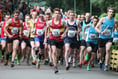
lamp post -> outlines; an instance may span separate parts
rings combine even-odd
[[[28,15],[29,13],[29,0],[27,0],[27,7],[28,5],[27,10]]]
[[[90,12],[92,16],[92,1],[90,0]]]
[[[76,14],[76,0],[74,0],[74,10]]]

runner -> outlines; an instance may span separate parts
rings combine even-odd
[[[60,14],[60,9],[59,8],[55,8],[54,10],[54,14],[53,19],[48,22],[47,27],[45,33],[46,31],[45,37],[48,37],[46,36],[47,34],[48,29],[50,29],[50,34],[51,32],[50,37],[50,41],[52,52],[53,61],[54,69],[54,73],[58,73],[57,63],[56,65],[57,61],[56,62],[57,54],[58,53],[60,52],[59,48],[60,50],[63,46],[63,43],[64,37],[66,33],[68,30],[68,28],[65,22],[61,19]],[[45,43],[47,40],[47,38],[45,38]],[[64,28],[66,28],[65,31],[64,33]]]
[[[69,63],[70,65],[70,62],[68,62],[68,59],[71,53],[73,52],[73,55],[72,53],[73,57],[73,67],[75,67],[75,63],[76,57],[75,58],[77,51],[77,45],[78,47],[77,42],[77,35],[80,31],[81,27],[79,22],[76,20],[74,11],[70,11],[69,15],[69,19],[67,20],[67,24],[69,29],[67,34],[64,40],[65,48],[65,57],[66,65],[66,69],[67,71],[70,67]],[[72,50],[73,48],[73,51]]]
[[[36,50],[37,58],[38,58],[37,61],[36,68],[40,68],[40,63],[42,55],[43,53],[44,55],[44,42],[43,44],[44,40],[45,35],[44,37],[45,34],[46,22],[44,18],[44,13],[42,12],[39,13],[39,18],[37,20],[35,30],[35,39],[34,37]]]
[[[6,21],[1,22],[1,26],[2,26],[1,30],[0,34],[1,32],[1,40],[2,52],[1,62],[5,61],[4,60],[4,55],[6,48],[6,34],[4,33],[4,29],[6,22],[10,19],[10,15],[6,15],[4,20]],[[6,57],[7,59],[7,56]]]
[[[80,18],[80,22],[83,22],[85,19],[85,14],[81,14]]]
[[[36,8],[39,6],[34,5],[34,8],[29,12],[31,13],[35,11],[38,13],[39,11],[40,10]]]
[[[49,31],[48,29],[47,38],[47,42],[45,44],[45,51],[46,49],[45,56],[45,60],[44,64],[47,65],[49,61],[49,64],[51,67],[52,65],[52,55],[50,43],[49,35],[50,35]],[[51,13],[46,13],[45,18],[46,18],[46,22],[47,24],[49,20],[50,22],[51,18]],[[48,56],[47,54],[48,51]],[[49,56],[49,60],[48,59]]]
[[[31,50],[33,60],[32,63],[34,66],[36,64],[36,60],[35,49],[35,44],[34,40],[35,32],[35,27],[37,20],[37,12],[35,11],[32,12],[32,17],[30,21],[30,30],[31,30],[30,34],[30,38]]]
[[[82,61],[85,56],[86,52],[86,40],[85,42],[86,39],[86,35],[85,37],[85,39],[83,39],[82,38],[83,34],[83,30],[84,28],[87,24],[91,24],[91,22],[90,17],[91,17],[90,13],[86,13],[85,16],[85,21],[84,19],[82,23],[81,21],[82,29],[82,31],[80,33],[80,45],[81,43],[80,48],[80,62],[78,64],[79,67],[82,67],[82,62],[84,65],[85,61],[86,60]],[[87,30],[88,32],[87,28],[85,31],[85,36],[86,34],[87,36]]]
[[[27,57],[27,65],[29,65],[29,63],[30,51],[31,47],[30,43],[29,39],[30,41],[29,33],[30,35],[30,22],[29,24],[30,20],[30,15],[26,15],[25,17],[25,21],[23,25],[24,26],[23,29],[22,40],[21,45],[21,49],[22,55]]]
[[[60,63],[58,64],[63,65],[64,60],[63,62],[64,58],[64,45],[57,54],[57,63]],[[66,21],[63,19],[62,13],[61,12],[60,16],[62,19],[62,20]],[[60,8],[60,10],[61,10],[61,9]]]
[[[19,40],[21,36],[22,32],[22,21],[18,18],[19,16],[19,11],[17,10],[15,10],[13,14],[13,17],[11,19],[10,18],[6,24],[4,29],[7,35],[8,51],[9,53],[12,52],[12,48],[13,50],[11,63],[11,67],[14,67],[14,61],[18,48],[19,44]],[[13,48],[12,46],[13,43]]]
[[[99,64],[99,69],[102,69],[102,64],[103,50],[104,46],[106,48],[105,51],[106,51],[105,62],[104,70],[106,71],[110,70],[108,68],[108,63],[109,57],[110,49],[112,45],[113,36],[113,32],[114,24],[117,28],[117,25],[115,25],[117,21],[116,22],[116,18],[115,20],[113,16],[114,16],[114,9],[112,7],[108,7],[107,12],[107,16],[100,19],[100,20],[96,26],[96,30],[99,34],[100,33],[98,44],[99,44],[99,54],[100,60],[98,66]]]
[[[45,16],[46,21],[52,20],[51,19],[51,13],[46,13]]]
[[[118,42],[118,27],[115,27],[113,35],[114,35],[113,38],[113,44]]]
[[[96,26],[98,21],[98,17],[94,17],[92,23],[93,24],[89,24],[84,27],[83,34],[83,40],[85,37],[85,31],[88,27],[88,31],[86,39],[87,45],[87,53],[91,54],[91,56],[88,62],[87,69],[89,72],[91,70],[90,67],[92,63],[93,62],[94,62],[96,56],[95,56],[97,52],[98,46],[98,40],[99,32],[98,34],[95,30],[95,26]]]

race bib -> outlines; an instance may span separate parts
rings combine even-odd
[[[7,37],[7,35],[8,34],[4,33],[4,36]]]
[[[93,40],[97,39],[97,35],[95,34],[91,34],[90,33],[89,38]]]
[[[37,29],[36,35],[37,34],[38,36],[42,36],[44,32],[42,29]]]
[[[88,32],[85,32],[85,39],[87,36]]]
[[[32,33],[34,36],[35,32],[35,28],[32,29]]]
[[[71,30],[69,30],[68,33],[68,37],[72,37],[71,38],[75,36],[75,31]]]
[[[18,34],[18,28],[12,28],[11,31],[12,34]]]
[[[111,30],[106,30],[104,35],[106,36],[110,36],[111,34]]]
[[[83,35],[83,32],[80,32],[80,37],[84,36]]]
[[[60,29],[52,29],[52,35],[55,36],[55,37],[60,36]]]
[[[118,38],[113,38],[113,42],[115,43],[118,42]]]
[[[1,34],[1,27],[0,29],[0,36]]]
[[[23,30],[24,36],[28,37],[29,35],[29,31],[28,30],[24,30],[24,32]]]

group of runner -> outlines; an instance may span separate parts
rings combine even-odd
[[[37,10],[32,10],[30,15],[25,15],[25,19],[23,23],[23,21],[19,19],[19,13],[21,13],[17,10],[14,11],[13,16],[14,17],[10,17],[10,15],[6,15],[3,20],[0,24],[1,25],[0,29],[1,43],[1,48],[2,54],[1,61],[5,60],[4,61],[4,66],[8,65],[9,59],[11,54],[11,67],[15,67],[14,60],[15,62],[15,57],[17,57],[17,64],[20,64],[21,60],[24,61],[24,59],[27,59],[27,64],[30,64],[30,57],[31,55],[33,65],[36,65],[36,68],[40,68],[40,64],[43,57],[45,61],[44,64],[49,64],[50,66],[54,66],[54,73],[58,73],[58,69],[57,65],[59,59],[63,65],[63,63],[65,59],[66,70],[70,69],[71,62],[73,67],[79,66],[80,67],[86,63],[88,64],[87,66],[87,70],[90,71],[92,66],[95,64],[95,60],[97,59],[99,60],[98,64],[98,68],[102,70],[103,61],[103,57],[104,51],[105,53],[105,61],[104,70],[108,72],[109,66],[108,68],[109,63],[110,47],[111,49],[113,38],[115,42],[118,41],[118,36],[117,21],[114,17],[114,9],[110,6],[107,10],[108,15],[100,19],[96,16],[91,17],[90,13],[81,14],[79,20],[76,17],[76,13],[72,10],[68,10],[68,11],[64,17],[59,8],[54,8],[53,13],[47,12],[46,13],[42,11],[38,12]],[[78,63],[77,59],[79,55],[79,61]],[[104,50],[105,47],[105,51]]]

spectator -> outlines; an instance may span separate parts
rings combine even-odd
[[[11,15],[12,11],[12,1],[10,0],[6,0],[5,4],[6,3],[7,4],[6,7],[7,11],[9,11]]]
[[[17,9],[18,8],[18,4],[17,0],[13,0],[12,9],[13,11]]]
[[[36,5],[34,5],[34,8],[29,12],[32,13],[30,12],[36,11],[38,14],[39,10],[39,8],[38,10]]]

